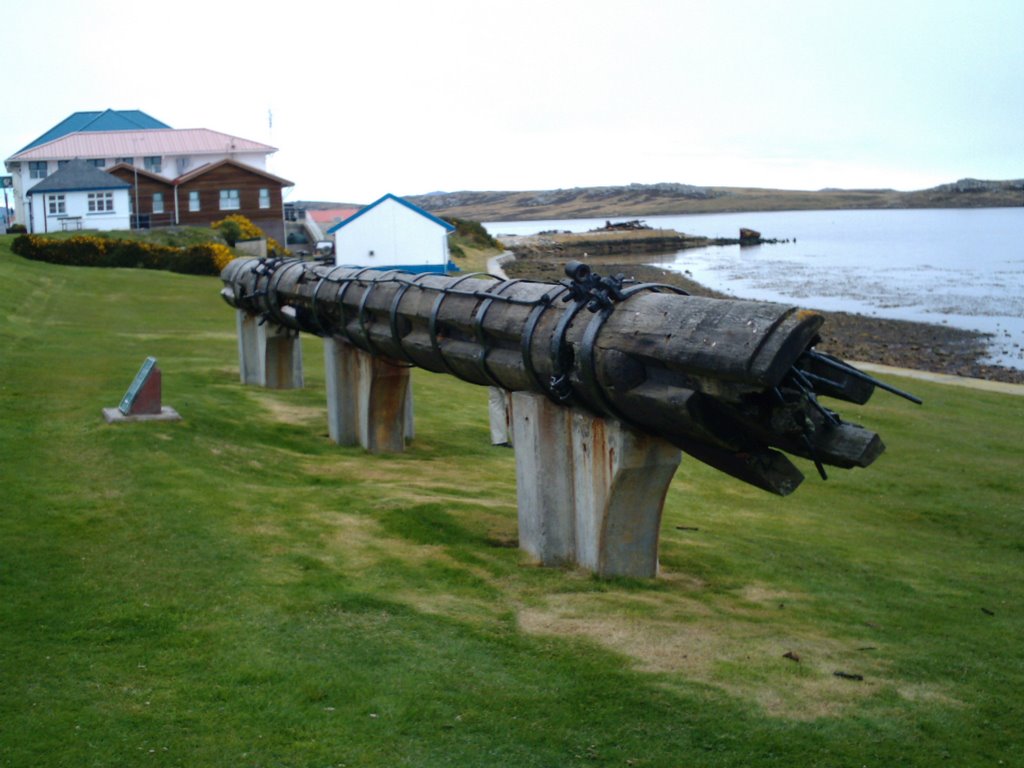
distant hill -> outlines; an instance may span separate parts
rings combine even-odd
[[[793,210],[816,210],[890,208],[966,208],[1024,206],[1024,179],[1001,181],[963,179],[956,182],[922,190],[905,192],[888,189],[825,189],[813,191],[728,187],[704,187],[675,183],[641,184],[534,191],[474,191],[440,192],[404,197],[409,201],[438,216],[450,216],[477,221],[504,221],[573,218],[612,218],[670,214]],[[340,203],[298,203],[307,207],[341,207]]]
[[[679,184],[664,184],[597,187],[521,192],[472,192],[436,193],[406,198],[436,215],[450,215],[481,221],[637,216],[667,214],[868,208],[959,208],[1024,206],[1024,179],[1011,181],[964,180],[924,190],[905,192],[887,189],[795,191],[791,190],[726,187],[701,187]]]

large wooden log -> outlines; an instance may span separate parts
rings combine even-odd
[[[238,259],[223,270],[223,296],[229,305],[292,329],[341,339],[394,362],[451,374],[476,384],[543,393],[557,402],[619,419],[642,431],[665,438],[693,456],[747,482],[779,494],[790,493],[803,476],[776,448],[813,460],[823,474],[825,464],[843,467],[868,466],[884,448],[876,433],[846,422],[818,402],[817,393],[865,403],[874,387],[865,377],[851,377],[845,364],[812,353],[823,316],[781,304],[684,296],[665,286],[635,285],[593,275],[585,265],[570,265],[570,279],[557,283],[501,281],[485,276],[449,277],[335,267],[294,260]]]

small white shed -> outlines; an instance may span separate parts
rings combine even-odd
[[[384,269],[400,269],[411,272],[434,272],[445,274],[459,269],[449,260],[448,234],[454,230],[453,226],[411,203],[391,194],[387,194],[327,231],[335,237],[335,261],[336,265],[368,267]]]
[[[81,160],[72,160],[27,191],[31,214],[31,231],[35,233],[75,230],[102,230],[131,229],[130,184]]]

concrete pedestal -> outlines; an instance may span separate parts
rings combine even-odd
[[[576,546],[573,477],[573,461],[571,445],[571,410],[556,405],[543,396],[522,392],[511,393],[512,408],[515,415],[512,423],[513,441],[515,452],[519,540],[520,548],[544,565],[552,566],[574,563]]]
[[[509,445],[513,444],[511,406],[511,393],[501,387],[488,387],[488,402],[490,430],[492,445]]]
[[[516,462],[520,547],[545,565],[575,563],[603,576],[655,577],[658,571],[658,543],[663,506],[668,487],[681,459],[681,451],[664,440],[634,431],[616,420],[597,417],[579,410],[558,406],[542,395],[516,392],[512,394],[513,428]]]
[[[329,437],[332,441],[340,445],[360,445],[370,453],[402,452],[411,434],[412,417],[410,369],[371,355],[340,339],[326,338],[324,344]]]
[[[258,317],[239,310],[236,315],[239,351],[240,378],[242,383],[274,389],[296,389],[304,386],[300,338],[296,332],[271,323],[260,324]]]

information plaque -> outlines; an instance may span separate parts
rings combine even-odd
[[[121,401],[118,410],[125,416],[135,413],[160,413],[160,373],[156,365],[157,360],[153,357],[147,357]],[[152,407],[153,394],[155,394],[155,412]]]

